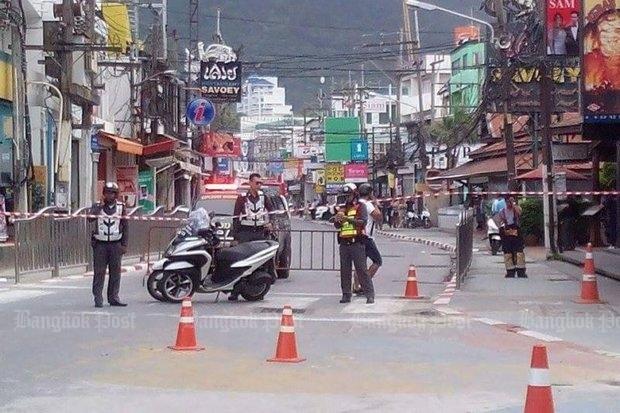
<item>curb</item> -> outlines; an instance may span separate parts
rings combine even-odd
[[[141,271],[145,271],[149,269],[146,263],[141,263],[139,264],[132,265],[126,266],[122,266],[121,269],[121,274],[131,272]],[[93,271],[89,271],[89,272],[84,273],[84,276],[92,276],[94,275]]]
[[[580,260],[569,257],[559,253],[559,261],[565,262],[582,268],[584,264]],[[598,274],[611,279],[620,280],[620,276],[617,274],[611,273],[605,270],[595,267],[595,272]]]
[[[438,248],[450,252],[456,252],[456,247],[449,244],[445,244],[437,241],[428,240],[423,238],[417,237],[401,234],[396,234],[388,232],[382,230],[378,230],[375,232],[379,235],[385,236],[391,238],[403,240],[412,242],[424,245]]]

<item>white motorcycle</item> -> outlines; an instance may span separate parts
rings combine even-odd
[[[502,245],[499,227],[498,227],[493,218],[489,218],[487,222],[487,236],[489,240],[492,255],[496,255],[502,249]]]
[[[204,209],[199,209],[190,214],[190,224],[176,235],[169,245],[162,259],[155,263],[147,280],[147,289],[150,295],[157,300],[177,303],[196,293],[239,293],[246,301],[255,301],[262,300],[276,279],[274,259],[279,247],[278,242],[270,240],[248,242],[230,248],[216,249],[219,242],[210,223],[210,219]]]

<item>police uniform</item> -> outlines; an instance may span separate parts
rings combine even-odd
[[[258,240],[264,240],[266,237],[265,227],[270,219],[268,212],[273,210],[271,203],[262,191],[258,191],[257,197],[248,192],[245,196],[239,196],[236,202],[234,216],[242,216],[239,218],[235,218],[235,223],[234,227],[235,233],[235,239],[240,243]]]
[[[111,204],[98,203],[91,208],[91,215],[97,215],[90,220],[95,222],[95,228],[92,235],[92,240],[94,264],[94,271],[92,291],[97,306],[102,305],[106,268],[109,272],[109,277],[107,293],[107,299],[110,304],[119,304],[119,297],[122,255],[127,245],[127,220],[122,218],[125,214],[125,207],[123,203],[115,202]]]
[[[345,303],[350,301],[352,294],[352,269],[354,265],[360,284],[369,304],[374,302],[374,286],[367,269],[365,240],[364,229],[368,216],[366,209],[363,205],[356,202],[350,202],[345,205],[344,211],[345,219],[342,223],[336,222],[335,226],[339,229],[338,238],[340,257],[340,266],[342,298],[341,302]],[[354,221],[362,221],[364,222],[360,225]]]

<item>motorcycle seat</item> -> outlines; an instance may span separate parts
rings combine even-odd
[[[269,240],[254,241],[243,243],[233,247],[221,249],[217,253],[216,261],[219,263],[231,263],[242,260],[262,251],[272,246],[277,245],[277,242]]]

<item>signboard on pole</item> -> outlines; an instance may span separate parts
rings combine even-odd
[[[116,178],[119,189],[119,199],[125,203],[126,207],[132,208],[137,205],[137,196],[138,192],[137,188],[138,182],[138,166],[116,166]]]
[[[364,140],[355,140],[351,142],[351,161],[368,161],[368,142]]]
[[[202,135],[200,152],[211,157],[239,157],[242,155],[241,140],[228,133],[209,132]]]
[[[618,64],[620,57],[620,43],[617,39],[620,23],[620,2],[613,0],[584,0],[583,27],[583,94],[582,99],[584,120],[585,124],[601,123],[603,124],[620,123],[620,72]]]
[[[193,124],[197,126],[207,126],[214,120],[215,116],[215,108],[212,102],[208,100],[203,98],[198,98],[200,99],[195,99],[188,104],[186,111],[186,116],[189,121]]]
[[[144,212],[151,212],[155,210],[156,203],[155,192],[154,170],[148,170],[146,171],[140,171],[138,175],[139,195],[139,204]]]
[[[202,61],[200,71],[200,83],[202,94],[216,102],[220,103],[241,102],[242,76],[242,67],[241,62],[235,61],[226,62],[208,61]]]

